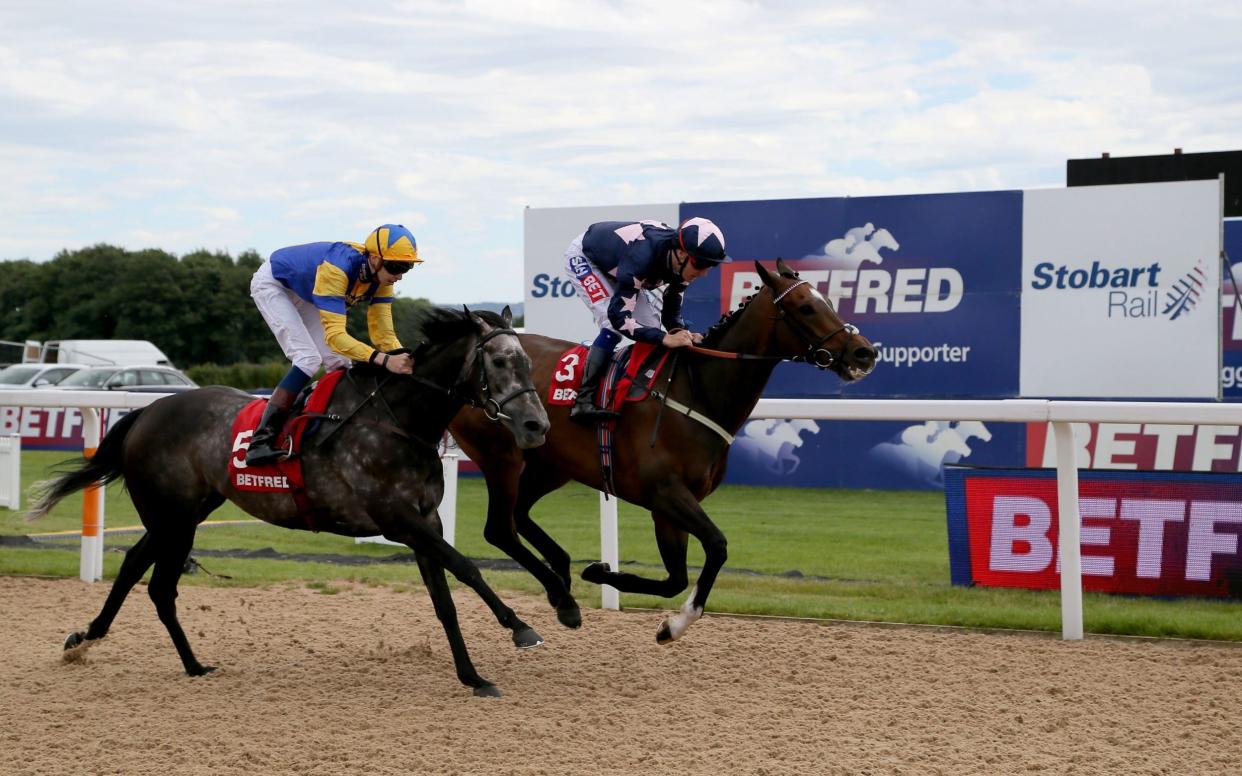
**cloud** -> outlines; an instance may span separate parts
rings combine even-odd
[[[1038,2],[1016,7],[947,0],[932,7],[888,0],[826,4],[815,2],[484,2],[242,3],[176,7],[140,0],[107,4],[51,2],[0,9],[6,42],[0,48],[0,155],[7,181],[0,193],[0,258],[48,259],[58,250],[103,241],[183,252],[206,246],[267,253],[283,245],[322,239],[358,239],[377,223],[395,221],[414,228],[427,261],[408,292],[444,301],[521,298],[522,207],[952,191],[1061,185],[1066,157],[1229,149],[1242,118],[1237,39],[1242,13],[1225,4],[1178,9],[1146,0],[1092,3]]]

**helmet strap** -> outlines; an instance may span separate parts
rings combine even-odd
[[[678,276],[680,280],[684,281],[684,269],[686,265],[690,260],[689,253],[682,249],[685,258],[677,262],[677,248],[670,248],[669,255],[669,266]]]

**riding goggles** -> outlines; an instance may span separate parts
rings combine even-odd
[[[413,262],[397,261],[390,261],[386,260],[382,262],[382,268],[391,274],[399,276],[410,270],[413,266]]]

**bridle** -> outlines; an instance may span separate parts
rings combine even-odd
[[[475,354],[470,367],[451,388],[446,388],[417,374],[410,376],[414,381],[436,390],[452,399],[482,410],[487,419],[496,422],[512,419],[502,411],[505,405],[523,394],[537,392],[533,386],[517,389],[500,399],[493,397],[484,361],[484,345],[493,338],[504,335],[517,336],[517,332],[510,328],[496,328],[481,337],[474,347]],[[473,378],[477,380],[477,391],[468,394],[460,389]]]
[[[494,329],[483,336],[475,346],[474,368],[470,371],[478,374],[479,386],[478,399],[467,398],[466,403],[481,409],[488,419],[495,422],[512,419],[503,412],[504,406],[516,398],[528,392],[537,392],[533,386],[517,389],[498,400],[493,397],[484,362],[483,345],[493,338],[502,335],[510,335],[517,336],[517,332],[509,327],[504,329]]]
[[[822,336],[818,337],[797,319],[788,315],[780,304],[781,300],[793,290],[804,285],[809,285],[809,280],[799,280],[775,296],[773,303],[777,311],[774,317],[784,321],[807,346],[805,354],[793,357],[792,361],[806,362],[822,370],[830,369],[834,364],[844,359],[846,347],[843,343],[839,353],[834,353],[824,345],[843,331],[851,335],[858,335],[859,329],[851,323],[845,323],[840,327]]]

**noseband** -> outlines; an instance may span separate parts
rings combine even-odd
[[[784,321],[807,346],[805,355],[795,356],[790,360],[806,362],[822,370],[830,369],[836,362],[844,360],[845,347],[843,343],[839,353],[834,353],[824,344],[842,332],[855,336],[860,330],[852,324],[847,323],[823,336],[818,337],[803,324],[786,313],[779,303],[785,296],[798,287],[809,284],[809,280],[800,280],[787,288],[774,298],[774,305],[777,311],[776,317]]]

